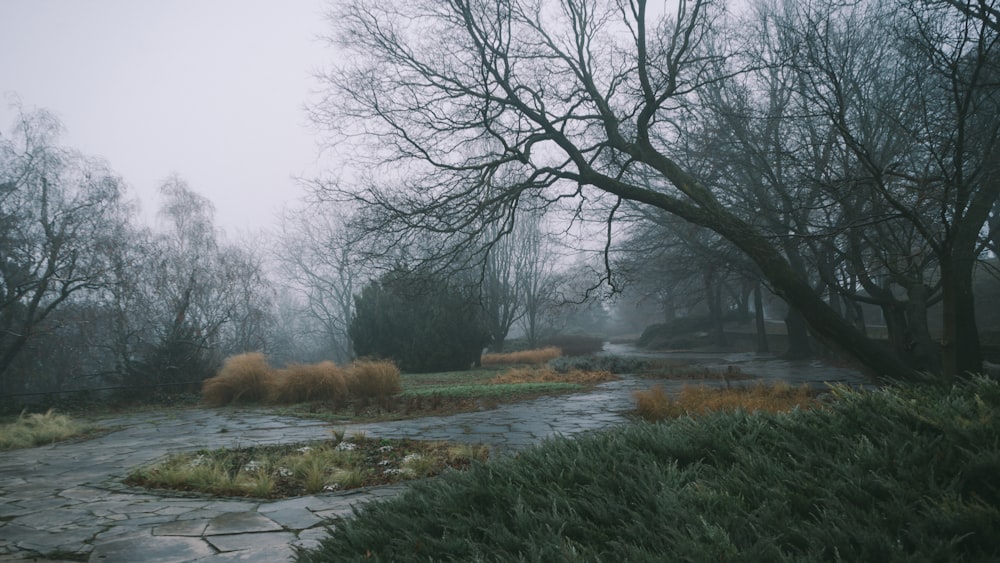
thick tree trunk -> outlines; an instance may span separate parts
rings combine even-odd
[[[968,373],[980,373],[982,369],[982,356],[976,319],[972,283],[974,259],[956,254],[951,254],[951,260],[942,260],[941,279],[943,295],[942,344],[943,368],[945,376],[950,377],[962,376]]]
[[[853,357],[875,377],[887,376],[902,380],[918,376],[917,372],[908,366],[889,350],[869,339],[848,321],[834,311],[813,289],[806,279],[796,272],[771,241],[750,224],[725,209],[673,162],[656,154],[647,141],[650,152],[637,151],[637,157],[658,169],[675,186],[695,198],[698,204],[690,204],[662,193],[625,184],[609,177],[589,175],[580,178],[620,197],[657,207],[691,222],[713,230],[738,248],[757,265],[773,292],[801,314],[809,324],[815,337],[834,350]]]
[[[745,286],[740,286],[740,293],[737,305],[738,322],[741,326],[747,324],[751,318],[749,311],[750,298],[754,290]]]
[[[718,232],[739,248],[757,264],[773,291],[801,314],[808,323],[813,335],[832,349],[855,358],[868,372],[877,377],[890,377],[898,379],[914,378],[918,373],[903,362],[894,353],[867,337],[848,321],[834,311],[792,267],[770,242],[763,237],[751,226],[730,215],[728,219],[712,223]]]
[[[847,304],[848,310],[851,315],[851,320],[861,333],[867,336],[866,319],[865,321],[864,310],[860,303],[853,301],[848,301]]]
[[[790,307],[786,315],[785,320],[788,344],[788,348],[785,353],[785,357],[789,359],[803,359],[812,357],[813,353],[809,333],[809,326],[804,317],[794,307]]]
[[[724,347],[728,344],[724,330],[724,324],[722,308],[722,284],[714,277],[714,270],[710,269],[704,275],[705,294],[709,311],[711,336],[713,344],[720,347]]]
[[[881,306],[887,329],[889,344],[899,357],[905,359],[910,366],[909,356],[910,340],[906,313],[902,305],[895,301],[892,303]]]
[[[929,331],[927,321],[927,312],[928,290],[922,283],[918,282],[910,285],[907,289],[908,300],[905,309],[910,341],[909,346],[909,353],[913,367],[919,370],[937,374],[941,371],[941,360],[940,347],[932,338]]]

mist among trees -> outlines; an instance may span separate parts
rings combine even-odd
[[[512,339],[534,346],[559,333],[640,333],[647,324],[700,317],[714,347],[728,346],[727,322],[746,322],[757,335],[756,349],[800,357],[836,351],[878,376],[912,378],[925,371],[950,377],[983,370],[983,327],[997,312],[977,287],[996,282],[1000,229],[1000,102],[999,12],[988,2],[873,0],[845,3],[756,0],[743,4],[684,0],[666,10],[643,1],[385,2],[351,0],[332,5],[330,40],[339,50],[338,61],[322,77],[325,95],[308,114],[340,161],[328,177],[308,180],[309,199],[289,205],[277,226],[250,240],[232,240],[215,223],[212,204],[178,176],[163,181],[154,224],[143,224],[129,189],[110,164],[62,145],[60,122],[49,111],[20,108],[18,121],[0,130],[0,389],[3,396],[99,388],[138,397],[199,387],[233,353],[263,351],[276,364],[398,355],[405,370],[467,368],[484,348],[502,352]],[[788,350],[769,348],[765,323],[784,323]]]

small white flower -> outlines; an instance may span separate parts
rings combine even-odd
[[[333,492],[341,489],[342,485],[338,483],[334,483],[334,484],[327,485],[323,487],[323,491],[326,492]]]
[[[250,473],[254,473],[261,469],[261,462],[253,460],[249,462],[244,466],[243,471]]]
[[[278,471],[279,476],[282,477],[287,478],[292,476],[293,475],[293,471],[288,468],[284,467],[279,467],[277,471]]]
[[[303,446],[305,447],[298,448],[296,451],[301,454],[305,454],[311,451],[313,449],[309,446]]]
[[[403,462],[404,464],[413,462],[422,459],[422,455],[415,453],[411,453],[413,454],[409,454],[403,458]]]
[[[383,467],[385,467],[390,465],[393,463],[389,460],[383,460],[379,462],[378,461],[378,466]]]
[[[339,451],[351,451],[357,448],[356,444],[349,442],[342,442],[335,448]]]
[[[384,445],[379,448],[378,451],[382,453],[387,453],[393,451],[394,448],[390,445]]]

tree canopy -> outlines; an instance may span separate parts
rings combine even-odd
[[[327,127],[334,140],[358,143],[352,158],[363,181],[328,189],[365,205],[370,223],[401,237],[435,233],[459,245],[476,239],[487,224],[498,224],[505,233],[523,204],[543,208],[570,201],[580,217],[604,217],[610,242],[616,221],[628,207],[651,207],[712,231],[748,257],[770,289],[806,319],[812,334],[881,375],[911,378],[917,368],[867,337],[843,312],[834,309],[810,279],[811,241],[847,233],[833,248],[849,271],[827,281],[835,291],[872,264],[848,264],[846,258],[871,252],[848,239],[871,236],[868,227],[894,221],[893,230],[911,229],[934,262],[931,285],[940,284],[945,317],[942,346],[944,372],[957,374],[982,368],[970,283],[984,223],[996,198],[997,32],[987,21],[942,2],[865,1],[846,4],[754,2],[741,13],[713,0],[679,1],[675,13],[666,13],[643,0],[595,0],[480,2],[457,0],[394,3],[354,0],[339,4],[332,19],[343,62],[327,74],[328,95],[313,108],[313,120]],[[740,173],[731,156],[712,159],[712,151],[739,140],[727,135],[735,119],[781,142],[740,154],[756,159]],[[781,174],[790,158],[794,174]]]

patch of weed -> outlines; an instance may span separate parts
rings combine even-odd
[[[263,498],[282,498],[388,484],[404,480],[435,475],[447,469],[463,469],[488,457],[486,447],[459,445],[436,441],[370,439],[360,434],[344,441],[336,439],[320,442],[234,449],[203,450],[173,455],[161,462],[133,470],[125,480],[128,485],[218,495]]]
[[[0,450],[4,450],[33,447],[87,434],[96,428],[91,425],[78,422],[66,415],[58,414],[51,409],[45,413],[23,413],[12,423],[0,425]]]

